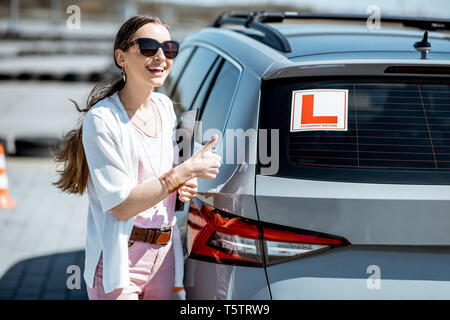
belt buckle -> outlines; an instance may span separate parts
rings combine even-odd
[[[165,230],[159,230],[159,234],[157,239],[156,240],[156,244],[161,244],[166,245],[169,241],[171,233],[171,229],[167,229]]]

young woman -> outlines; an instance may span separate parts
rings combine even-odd
[[[87,108],[82,109],[74,102],[78,110],[84,114],[79,128],[66,134],[62,148],[56,153],[56,161],[63,164],[59,180],[54,184],[65,192],[82,194],[87,190],[89,201],[87,228],[84,277],[90,299],[171,299],[174,280],[174,248],[180,245],[174,210],[177,191],[180,201],[189,202],[197,193],[197,178],[214,180],[220,167],[220,157],[210,151],[217,140],[217,136],[185,162],[176,166],[174,133],[176,118],[171,100],[166,95],[152,91],[164,83],[178,50],[179,44],[172,40],[166,24],[156,17],[134,16],[124,23],[117,34],[114,46],[115,65],[122,70],[123,77],[107,86],[99,83],[88,97]]]

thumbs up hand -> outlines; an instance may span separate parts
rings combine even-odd
[[[188,160],[190,168],[193,173],[195,177],[211,180],[215,179],[216,176],[219,171],[221,157],[211,152],[211,149],[214,147],[218,140],[218,136],[214,135],[211,140],[195,153]]]

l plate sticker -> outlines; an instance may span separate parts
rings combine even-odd
[[[291,119],[290,128],[290,132],[307,131],[326,131],[330,130],[341,131],[348,131],[348,90],[340,89],[316,89],[314,90],[298,90],[292,92]]]

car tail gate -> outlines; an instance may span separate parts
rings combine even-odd
[[[260,219],[264,223],[269,223],[341,237],[353,244],[440,245],[450,245],[450,116],[450,84],[447,79],[415,78],[356,78],[334,79],[329,77],[324,79],[309,79],[291,78],[265,81],[262,86],[260,108],[260,129],[279,130],[278,149],[267,140],[268,150],[279,150],[279,168],[275,174],[263,175],[264,164],[259,164],[259,173],[256,177],[256,200]]]

